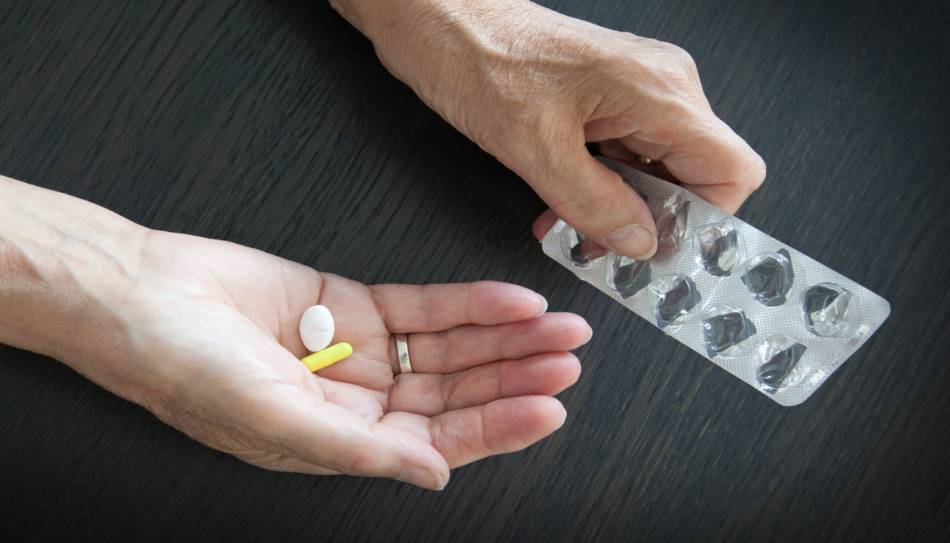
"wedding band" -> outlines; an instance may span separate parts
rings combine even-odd
[[[408,344],[408,336],[405,334],[396,334],[395,337],[396,350],[401,374],[408,374],[413,372],[409,357]]]
[[[637,161],[644,164],[650,164],[654,162],[653,160],[645,156],[637,154],[636,157]]]

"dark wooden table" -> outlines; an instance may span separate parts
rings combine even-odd
[[[887,297],[894,309],[884,328],[803,406],[783,409],[577,280],[542,255],[528,228],[541,203],[517,178],[440,120],[378,64],[369,44],[321,1],[4,1],[0,13],[0,172],[98,202],[148,226],[232,240],[367,282],[441,282],[489,278],[518,282],[546,294],[554,309],[578,312],[591,321],[597,335],[580,354],[586,370],[578,385],[561,396],[571,415],[561,432],[525,452],[458,469],[448,490],[435,494],[385,480],[313,477],[265,472],[194,443],[139,408],[109,395],[52,360],[0,346],[0,533],[36,540],[49,536],[181,540],[594,540],[932,540],[946,536],[950,522],[950,288],[950,212],[950,107],[950,10],[945,2],[738,0],[729,2],[618,0],[544,2],[569,15],[683,45],[695,55],[714,108],[769,161],[769,183],[739,213],[744,219]]]

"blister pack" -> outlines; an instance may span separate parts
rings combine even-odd
[[[803,402],[880,327],[889,315],[890,305],[882,297],[678,186],[603,157],[601,161],[619,174],[646,200],[657,225],[659,249],[649,261],[637,261],[605,251],[559,220],[541,241],[545,253],[580,277],[701,355],[751,385],[781,405],[790,406]]]

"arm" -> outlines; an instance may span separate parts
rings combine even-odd
[[[60,359],[81,370],[85,361],[94,362],[96,350],[118,351],[123,342],[121,321],[114,309],[128,292],[136,276],[147,233],[146,229],[93,204],[59,193],[42,189],[0,176],[0,308],[0,342]]]
[[[0,341],[56,358],[107,389],[142,406],[196,440],[258,466],[282,471],[391,477],[431,489],[444,488],[451,469],[491,455],[520,450],[556,430],[564,422],[565,410],[553,396],[577,381],[580,365],[570,351],[590,339],[590,327],[576,315],[547,313],[544,298],[522,287],[496,282],[444,285],[364,285],[232,243],[146,229],[88,202],[0,177]],[[301,314],[315,303],[329,307],[336,320],[335,340],[350,342],[356,349],[352,357],[312,375],[298,359],[307,353],[296,332]],[[408,334],[414,374],[399,374],[392,338],[394,334]]]
[[[525,0],[330,0],[337,10],[372,41],[383,64],[445,119],[528,182],[553,211],[540,217],[534,232],[541,235],[558,216],[599,243],[629,257],[650,257],[656,249],[655,226],[645,203],[613,173],[592,158],[585,148],[585,142],[599,142],[603,154],[628,161],[638,154],[663,163],[649,167],[652,173],[671,176],[705,199],[733,213],[765,177],[765,162],[734,132],[713,114],[703,92],[695,64],[688,53],[673,45],[603,28],[552,11]]]

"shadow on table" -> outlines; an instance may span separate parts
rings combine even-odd
[[[334,72],[332,108],[340,110],[349,122],[340,129],[352,132],[344,135],[351,146],[360,148],[344,150],[350,161],[381,160],[379,181],[391,184],[402,205],[420,205],[431,220],[427,222],[434,229],[446,224],[464,230],[452,237],[477,245],[486,244],[491,257],[506,258],[515,253],[523,255],[525,250],[537,251],[537,246],[530,234],[531,223],[545,206],[520,179],[430,110],[409,88],[389,74],[377,59],[370,42],[351,26],[326,3],[297,0],[277,0],[275,4],[320,54],[319,65],[305,67]],[[387,207],[398,205],[395,196],[382,204]]]

